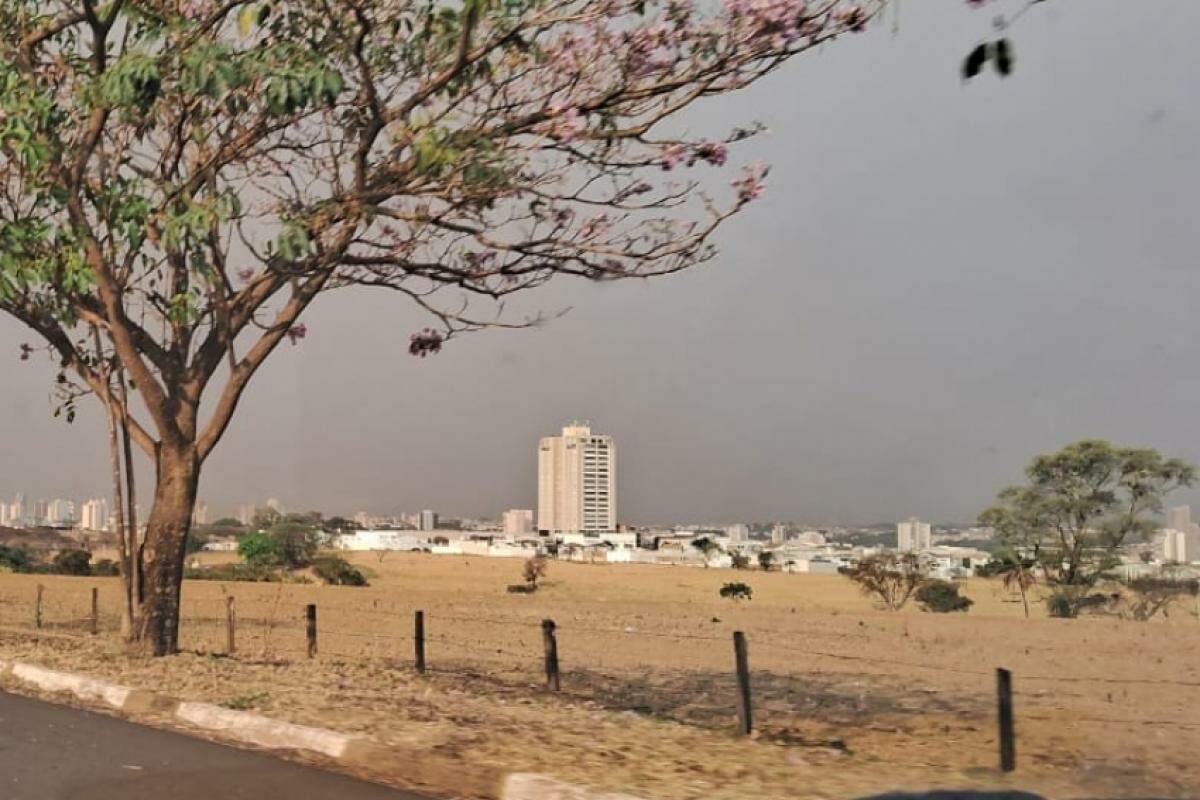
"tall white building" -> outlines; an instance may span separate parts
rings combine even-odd
[[[611,436],[594,434],[588,426],[576,423],[563,428],[560,436],[542,438],[539,443],[538,464],[538,503],[537,526],[541,534],[610,532],[616,530],[616,448]]]
[[[516,537],[529,535],[533,530],[533,511],[529,509],[511,509],[504,512],[503,517],[503,531],[506,536]]]
[[[1189,551],[1187,534],[1183,531],[1169,528],[1164,531],[1163,550],[1163,558],[1165,562],[1187,563],[1192,555]]]
[[[93,498],[82,504],[80,516],[80,528],[84,530],[98,531],[107,530],[109,519],[108,501],[103,498]]]
[[[932,547],[932,533],[931,524],[922,522],[914,517],[897,524],[897,549],[902,552],[908,552],[928,550]]]
[[[424,531],[432,531],[437,528],[438,520],[438,514],[434,511],[429,509],[420,511],[419,518],[419,530]]]

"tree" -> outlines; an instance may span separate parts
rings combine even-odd
[[[1193,485],[1196,469],[1186,461],[1165,458],[1154,449],[1119,448],[1100,440],[1085,440],[1067,446],[1057,452],[1036,457],[1026,471],[1027,485],[1007,487],[999,493],[999,504],[982,512],[979,523],[995,529],[1003,542],[1023,553],[1031,553],[1050,581],[1070,586],[1091,586],[1114,562],[1117,552],[1130,540],[1145,540],[1157,526],[1152,516],[1162,511],[1163,498],[1177,487]]]
[[[912,553],[899,554],[885,553],[862,558],[857,563],[843,571],[844,575],[858,584],[863,593],[878,598],[887,609],[900,611],[924,580],[924,574],[917,556]]]
[[[684,138],[673,118],[696,101],[744,88],[801,53],[863,27],[884,3],[731,2],[709,12],[672,0],[465,0],[460,4],[339,0],[142,1],[14,0],[0,19],[0,309],[26,325],[44,346],[22,345],[22,359],[43,348],[60,367],[57,385],[68,420],[84,394],[97,398],[116,425],[110,452],[125,435],[151,463],[155,486],[144,538],[130,556],[140,577],[132,636],[156,656],[176,652],[184,552],[203,466],[223,437],[253,377],[282,343],[298,344],[309,332],[301,317],[320,295],[353,286],[392,291],[431,315],[431,324],[410,336],[409,353],[427,357],[463,331],[536,324],[502,314],[504,298],[563,276],[608,280],[671,274],[712,258],[715,230],[762,193],[765,166],[748,166],[725,196],[709,196],[681,171],[726,163],[728,146],[759,131],[745,126],[714,139]],[[132,510],[132,465],[114,457],[127,481],[113,484]]]
[[[705,536],[696,539],[691,542],[691,546],[700,551],[703,555],[705,567],[709,566],[711,558],[722,551],[718,543],[709,537]]]
[[[734,570],[746,570],[750,568],[751,560],[749,556],[744,553],[738,552],[733,552],[730,554],[731,558],[731,564]]]
[[[523,578],[530,591],[535,591],[539,580],[545,577],[548,567],[548,563],[546,559],[540,556],[536,556],[525,560],[523,567]]]
[[[1032,570],[1037,561],[1025,557],[1014,550],[1009,549],[1000,553],[976,571],[983,577],[1001,576],[1004,588],[1011,592],[1014,587],[1019,591],[1024,609],[1025,617],[1029,619],[1030,613],[1028,599],[1028,590],[1037,584],[1036,573]]]
[[[243,537],[238,544],[238,555],[249,565],[256,568],[273,568],[281,566],[284,561],[282,544],[277,538],[268,533],[262,532],[256,532]]]
[[[765,550],[758,552],[758,560],[759,566],[762,571],[772,571],[776,557],[774,552]]]

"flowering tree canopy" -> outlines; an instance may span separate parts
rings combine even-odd
[[[393,290],[433,315],[407,345],[422,357],[462,330],[528,324],[502,314],[502,298],[563,275],[609,280],[671,273],[709,259],[716,227],[760,194],[766,167],[752,164],[702,192],[695,169],[725,166],[729,146],[757,132],[757,127],[732,128],[716,138],[685,138],[662,124],[695,101],[748,86],[797,54],[865,25],[885,0],[727,0],[707,6],[684,0],[290,0],[58,0],[12,0],[0,20],[0,305],[35,332],[63,369],[59,379],[68,407],[83,393],[95,395],[157,467],[154,504],[147,524],[141,634],[158,654],[177,647],[178,588],[200,467],[224,433],[251,378],[278,344],[307,335],[301,314],[323,292],[354,286]]]

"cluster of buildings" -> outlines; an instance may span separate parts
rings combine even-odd
[[[0,527],[17,528],[41,527],[63,529],[75,529],[92,532],[111,531],[112,523],[108,499],[101,497],[88,499],[82,502],[61,498],[28,501],[23,493],[19,493],[10,501],[0,501]]]

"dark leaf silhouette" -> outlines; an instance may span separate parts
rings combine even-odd
[[[1007,76],[1011,74],[1014,59],[1011,45],[1008,39],[1002,38],[994,42],[995,66],[1001,76]]]
[[[980,72],[985,64],[989,56],[989,49],[986,43],[980,44],[970,52],[964,61],[962,69],[963,80],[967,80],[977,76]]]

